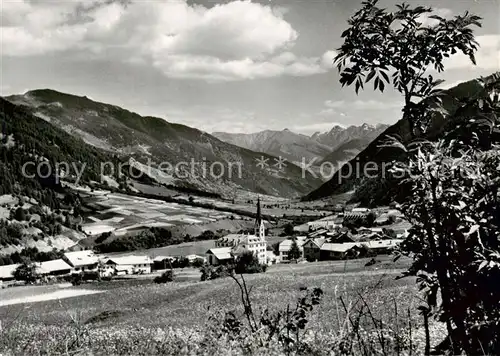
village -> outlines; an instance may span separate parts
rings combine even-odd
[[[207,250],[205,255],[192,254],[179,256],[173,256],[138,254],[121,256],[94,253],[91,249],[65,252],[60,259],[34,263],[34,277],[32,282],[41,283],[64,280],[69,281],[79,275],[81,281],[126,276],[148,275],[162,270],[191,267],[198,268],[206,264],[216,266],[229,264],[245,251],[251,251],[257,258],[259,263],[267,266],[279,263],[303,263],[320,261],[353,259],[388,254],[396,248],[408,234],[411,225],[404,219],[401,212],[395,207],[378,208],[374,210],[363,208],[339,209],[328,216],[291,227],[285,227],[285,235],[281,241],[269,246],[266,237],[266,222],[262,217],[260,201],[258,199],[256,218],[254,224],[254,233],[229,234],[214,241],[214,247]],[[2,287],[21,284],[16,279],[16,270],[20,269],[20,264],[0,266],[0,283]]]

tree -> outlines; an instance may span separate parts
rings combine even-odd
[[[201,234],[199,235],[197,239],[200,240],[212,240],[216,238],[216,236],[214,232],[210,230],[206,230]]]
[[[29,261],[25,261],[17,267],[13,274],[13,275],[16,280],[24,281],[27,283],[32,283],[36,281],[37,277],[36,269],[36,265],[33,263]]]
[[[413,257],[414,261],[406,274],[415,276],[426,296],[426,304],[420,308],[425,318],[433,316],[445,322],[448,330],[448,337],[441,345],[443,349],[450,349],[454,355],[463,351],[467,354],[500,354],[500,336],[498,329],[500,322],[500,290],[498,283],[500,272],[500,104],[498,92],[500,88],[500,73],[478,82],[483,89],[476,95],[459,104],[460,108],[457,115],[466,114],[463,122],[456,117],[450,117],[453,128],[441,139],[436,142],[425,141],[400,148],[407,152],[407,160],[395,164],[393,172],[401,177],[403,182],[410,184],[412,191],[402,206],[402,210],[413,226],[410,230],[410,235],[401,246],[402,253]]]
[[[287,223],[284,227],[284,231],[285,235],[289,236],[294,234],[294,228],[292,224],[291,223]]]
[[[293,238],[292,243],[290,249],[288,253],[288,259],[290,260],[294,260],[299,259],[302,255],[296,240],[294,239]]]
[[[14,217],[15,219],[19,221],[23,221],[26,220],[26,214],[23,208],[22,207],[18,207],[15,212]]]
[[[173,270],[168,270],[164,272],[163,272],[161,276],[158,276],[154,278],[154,283],[160,284],[174,281],[174,275]]]
[[[377,217],[375,213],[372,211],[370,211],[366,216],[365,218],[366,226],[369,227],[373,226]]]
[[[236,258],[234,270],[235,274],[254,273],[258,273],[265,272],[266,266],[260,264],[258,259],[256,255],[250,251],[245,251],[240,255]]]
[[[424,130],[427,123],[424,113],[425,105],[419,105],[414,100],[433,97],[438,100],[440,92],[434,88],[444,81],[435,79],[426,72],[431,67],[441,73],[444,69],[443,60],[460,51],[469,57],[472,63],[476,63],[474,55],[478,47],[471,26],[480,26],[480,17],[467,13],[449,20],[435,14],[431,8],[420,6],[413,8],[406,4],[397,5],[397,11],[389,12],[376,6],[378,0],[363,1],[363,7],[352,16],[347,23],[351,26],[340,35],[345,40],[334,60],[340,73],[340,82],[342,86],[355,84],[356,93],[374,78],[374,89],[383,92],[386,84],[392,83],[393,87],[404,96],[403,117],[409,121],[410,133],[414,138],[416,130]],[[424,18],[435,22],[431,23]]]

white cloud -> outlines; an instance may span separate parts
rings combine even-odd
[[[285,8],[273,7],[247,1],[236,1],[207,8],[200,5],[190,5],[185,1],[151,1],[131,0],[127,3],[92,1],[36,2],[16,0],[10,0],[3,3],[2,22],[2,55],[15,56],[29,56],[57,52],[70,55],[80,51],[109,59],[120,60],[136,63],[151,63],[168,76],[176,78],[192,78],[223,81],[262,78],[286,75],[293,76],[305,76],[325,72],[330,69],[334,51],[328,51],[319,57],[298,57],[290,51],[299,35],[283,17],[286,12]]]
[[[324,102],[325,106],[330,109],[338,109],[342,108],[345,109],[370,110],[382,110],[398,108],[402,108],[402,103],[396,101],[386,102],[379,101],[375,100],[364,100],[346,101],[342,100],[336,101],[328,100]]]
[[[468,57],[460,53],[453,56],[444,62],[445,69],[463,69],[461,68],[474,69],[500,70],[500,35],[496,34],[492,34],[477,36],[476,40],[479,44],[479,48],[475,55],[477,64],[475,67]]]
[[[436,15],[444,18],[447,19],[451,18],[453,14],[453,10],[446,8],[436,8],[430,13],[421,15],[418,20],[420,22],[425,26],[433,26],[439,23],[439,21],[438,20],[429,18],[431,16]]]
[[[290,127],[290,130],[306,134],[312,134],[319,131],[320,132],[329,131],[335,126],[345,127],[346,126],[342,124],[337,122],[323,122],[319,123],[315,123],[303,125],[294,125]]]

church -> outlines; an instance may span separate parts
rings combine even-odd
[[[257,212],[254,227],[254,234],[230,234],[218,239],[215,243],[215,247],[207,251],[207,260],[209,264],[216,265],[227,263],[245,251],[250,251],[256,255],[261,264],[267,264],[267,251],[266,253],[267,243],[265,237],[265,226],[261,214],[260,197],[257,202]]]

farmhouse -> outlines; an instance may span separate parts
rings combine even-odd
[[[348,257],[350,251],[359,247],[360,247],[360,243],[324,243],[320,249],[320,260],[334,260],[343,259]]]
[[[363,244],[368,247],[369,250],[377,254],[381,254],[390,252],[393,249],[400,243],[404,240],[400,239],[392,239],[390,240],[375,240],[364,242]]]
[[[293,227],[295,232],[306,232],[313,231],[319,229],[333,230],[334,229],[342,226],[343,218],[338,216],[333,215],[317,220],[308,222],[304,224]]]
[[[160,270],[169,268],[170,265],[173,260],[175,260],[175,258],[171,256],[158,256],[153,259],[153,268],[156,270]]]
[[[284,261],[288,260],[288,254],[290,250],[293,243],[293,239],[286,239],[279,244],[279,261]],[[302,236],[300,236],[295,238],[299,249],[301,253],[301,257],[304,257],[304,253],[303,246],[306,240],[306,237]]]
[[[62,259],[53,260],[49,261],[41,262],[36,266],[36,270],[37,274],[44,276],[50,275],[53,276],[57,276],[71,274],[73,268],[66,262]]]
[[[316,261],[320,259],[320,250],[321,246],[325,243],[326,239],[324,238],[308,238],[304,243],[302,247],[303,247],[304,258],[308,261]]]
[[[210,265],[223,265],[234,260],[231,247],[221,247],[217,248],[213,248],[207,251],[206,256],[207,254],[207,260]]]
[[[206,258],[203,256],[198,255],[194,254],[191,254],[184,257],[190,261],[188,262],[192,263],[197,260],[201,260],[204,264],[206,262]]]
[[[213,257],[207,256],[209,263],[214,257],[214,250],[222,248],[229,248],[232,255],[237,255],[244,251],[250,251],[256,256],[261,264],[267,264],[267,258],[266,251],[267,243],[265,237],[265,226],[261,214],[260,199],[257,200],[257,214],[254,227],[254,235],[246,234],[230,234],[221,238],[215,242],[215,249],[208,250],[207,255],[209,254]],[[223,251],[221,256],[225,254]]]
[[[5,282],[14,280],[14,275],[13,275],[16,269],[18,268],[19,264],[10,264],[12,265],[8,265],[0,266],[0,281],[1,281]]]
[[[329,240],[329,242],[334,243],[356,242],[354,238],[349,231],[341,231],[337,233],[328,233],[327,236]]]
[[[278,261],[278,256],[272,251],[266,251],[267,263],[269,265],[276,264]]]
[[[145,256],[137,256],[133,255],[131,256],[113,257],[107,260],[106,264],[106,270],[113,270],[115,275],[126,274],[151,273],[153,262],[149,257]]]
[[[73,272],[78,273],[86,271],[97,271],[98,263],[98,259],[94,252],[90,250],[85,250],[81,251],[68,252],[64,253],[63,260],[73,267]]]

